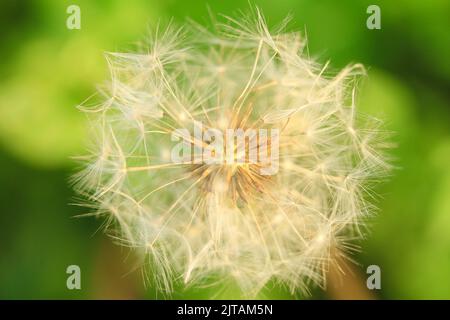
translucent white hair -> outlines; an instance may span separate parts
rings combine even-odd
[[[84,169],[75,176],[76,188],[89,202],[94,214],[107,217],[106,230],[124,245],[142,249],[148,262],[144,266],[162,291],[172,292],[174,282],[201,283],[212,275],[217,279],[233,279],[247,296],[254,297],[270,280],[288,287],[293,291],[308,291],[311,284],[325,285],[326,272],[336,252],[344,253],[356,248],[354,240],[362,237],[364,221],[375,209],[367,200],[374,182],[385,176],[389,169],[383,150],[389,146],[380,121],[356,112],[356,80],[365,71],[361,65],[350,65],[331,76],[326,67],[312,60],[305,51],[306,39],[299,33],[286,31],[287,20],[270,32],[260,11],[256,8],[252,14],[235,18],[227,17],[224,23],[214,22],[211,29],[190,23],[180,28],[173,27],[158,28],[137,52],[105,54],[112,79],[98,91],[103,100],[99,105],[80,107],[90,118],[93,139],[90,154],[82,158],[88,162]],[[208,127],[222,127],[226,125],[235,127],[239,124],[254,128],[276,128],[280,129],[279,172],[271,177],[261,178],[250,164],[231,168],[228,164],[195,166],[187,163],[171,163],[169,155],[172,147],[171,132],[177,128],[192,128],[197,121]]]

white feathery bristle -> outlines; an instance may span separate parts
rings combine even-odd
[[[211,275],[234,279],[246,295],[254,297],[270,279],[295,290],[308,291],[311,282],[324,286],[325,274],[335,249],[344,250],[348,242],[361,236],[364,218],[373,212],[373,207],[366,199],[372,184],[387,174],[389,167],[382,152],[389,146],[380,121],[359,114],[356,109],[355,92],[356,80],[365,70],[359,65],[348,66],[334,76],[329,75],[327,68],[309,58],[305,52],[306,40],[300,33],[285,31],[287,20],[273,31],[269,30],[260,11],[255,9],[254,15],[229,19],[208,29],[191,23],[179,30],[171,26],[148,38],[138,53],[110,53],[106,55],[112,80],[99,92],[105,101],[97,108],[82,108],[90,118],[95,137],[91,154],[85,157],[89,164],[76,177],[78,190],[96,205],[98,215],[109,215],[108,227],[124,245],[142,249],[151,264],[150,271],[162,291],[171,292],[174,280],[198,284]],[[223,129],[245,124],[246,128],[279,129],[279,171],[272,176],[260,176],[251,165],[173,163],[169,157],[175,143],[170,136],[177,127],[192,130],[200,123],[205,127]],[[192,144],[188,137],[180,134],[177,138]]]

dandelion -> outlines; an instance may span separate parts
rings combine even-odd
[[[363,235],[364,220],[375,208],[366,200],[374,184],[390,170],[382,151],[389,146],[379,121],[356,111],[356,81],[364,72],[362,65],[351,65],[331,76],[327,64],[323,66],[311,59],[305,51],[306,39],[299,33],[286,31],[287,19],[270,32],[260,11],[255,9],[253,14],[236,18],[227,17],[224,23],[214,22],[210,29],[192,23],[177,29],[172,25],[157,30],[136,53],[106,53],[111,79],[99,92],[102,102],[94,107],[80,107],[89,117],[94,137],[90,154],[83,158],[88,164],[75,177],[76,189],[87,198],[96,215],[107,217],[106,229],[123,244],[144,251],[150,273],[162,291],[172,292],[174,281],[180,280],[187,284],[198,283],[210,276],[233,279],[247,296],[255,296],[270,280],[285,285],[293,291],[308,291],[312,283],[324,286],[326,270],[335,257],[330,252],[353,250],[355,240]],[[222,147],[210,150],[214,140],[204,138],[209,130],[277,130],[278,136],[246,136],[240,143],[243,161],[229,161],[239,157],[229,139],[222,144],[233,156],[224,159]],[[181,143],[189,148],[179,161],[173,161],[174,146]],[[193,152],[206,148],[220,160],[213,163],[202,161],[203,152]],[[259,157],[248,159],[252,150],[277,156],[264,161]],[[261,170],[276,163],[277,167],[270,175]]]

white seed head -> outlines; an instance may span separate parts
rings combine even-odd
[[[310,59],[305,51],[306,40],[298,33],[285,31],[285,22],[270,32],[258,8],[251,17],[227,18],[226,23],[215,23],[210,30],[193,24],[177,29],[170,25],[147,40],[138,53],[108,53],[107,58],[112,80],[99,91],[104,102],[94,108],[82,107],[90,119],[95,137],[91,154],[86,157],[88,164],[76,177],[76,189],[95,204],[96,214],[108,216],[108,228],[125,245],[142,249],[151,263],[150,272],[162,289],[171,292],[174,280],[181,279],[186,283],[201,281],[212,274],[222,278],[233,278],[246,295],[255,296],[270,279],[287,286],[292,290],[307,290],[311,282],[323,286],[325,272],[333,257],[330,252],[349,247],[348,242],[360,236],[362,222],[374,209],[366,200],[372,184],[387,173],[389,168],[382,153],[388,145],[380,122],[367,116],[363,117],[356,110],[355,81],[364,71],[360,65],[351,65],[332,76],[328,76],[327,65],[323,66]],[[200,123],[205,131],[209,128],[279,129],[279,169],[274,175],[263,175],[257,170],[263,163],[219,164],[172,162],[170,155],[175,144],[182,141],[199,147],[190,135],[177,134],[178,142],[171,140],[174,129],[186,128],[192,131]],[[274,150],[274,144],[269,141],[267,148]]]

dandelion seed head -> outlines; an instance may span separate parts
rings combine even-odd
[[[270,31],[260,11],[256,8],[252,15],[227,19],[224,23],[215,22],[211,30],[193,23],[178,29],[173,26],[161,27],[134,53],[107,53],[111,79],[98,93],[103,100],[97,107],[81,107],[90,119],[95,138],[85,168],[74,177],[77,190],[95,205],[97,214],[108,218],[107,228],[123,245],[141,249],[159,288],[167,292],[173,291],[173,282],[180,278],[185,284],[200,283],[211,275],[233,279],[247,296],[255,296],[270,279],[295,290],[307,291],[312,282],[323,286],[325,272],[333,257],[330,252],[335,249],[345,250],[349,241],[362,235],[364,219],[375,209],[367,199],[373,184],[387,174],[390,168],[383,151],[389,146],[380,121],[360,114],[356,108],[355,94],[356,81],[364,71],[360,65],[349,65],[335,75],[328,72],[328,64],[322,65],[311,59],[305,51],[306,39],[299,33],[286,31],[287,20]],[[270,134],[264,142],[256,136],[249,136],[244,149],[234,150],[228,162],[223,150],[211,150],[211,156],[224,157],[221,163],[196,163],[198,156],[185,156],[177,164],[171,160],[175,143],[185,142],[196,150],[212,146],[213,141],[199,141],[179,128],[201,131],[204,137],[213,127],[222,131],[256,129],[280,130],[278,145]],[[279,149],[279,169],[274,175],[260,173],[271,164],[260,159],[249,163],[251,149],[271,153]],[[230,141],[224,133],[223,143]]]

